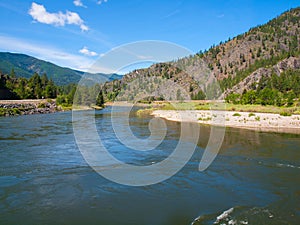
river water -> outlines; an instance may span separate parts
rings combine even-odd
[[[195,153],[182,170],[164,182],[148,186],[134,187],[117,184],[104,178],[94,171],[85,161],[76,144],[73,132],[71,112],[50,114],[0,118],[0,224],[66,224],[135,225],[234,224],[296,224],[300,224],[300,135],[268,133],[239,129],[227,128],[223,144],[219,153],[208,169],[203,172],[198,171],[199,162],[206,146],[210,131],[210,127],[199,125],[200,137]],[[180,133],[180,123],[167,121],[167,134],[162,144],[153,151],[137,154],[130,151],[117,140],[110,123],[110,107],[97,112],[95,117],[98,130],[104,138],[105,145],[115,157],[132,164],[147,165],[161,160],[169,155],[177,144]],[[137,117],[133,114],[130,118],[131,130],[139,137],[144,138],[149,135],[148,124],[151,117]]]

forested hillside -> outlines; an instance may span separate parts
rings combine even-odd
[[[203,99],[208,97],[203,94],[208,94],[211,83],[207,84],[202,80],[211,76],[206,75],[203,67],[198,65],[205,63],[209,71],[218,81],[221,92],[217,93],[221,99],[227,96],[227,100],[242,103],[272,104],[283,105],[290,105],[291,99],[296,99],[300,97],[298,88],[299,84],[300,54],[300,24],[299,20],[300,16],[300,8],[292,9],[273,19],[267,23],[250,29],[249,31],[234,38],[223,42],[216,46],[212,46],[209,50],[201,51],[194,55],[179,60],[174,62],[155,64],[147,69],[136,70],[124,76],[122,80],[106,83],[102,89],[106,100],[114,100],[119,93],[123,93],[126,88],[126,84],[137,78],[141,80],[147,77],[153,77],[153,82],[146,87],[141,81],[138,88],[144,88],[157,90],[159,86],[156,80],[163,79],[170,80],[182,87],[190,94],[191,99]],[[127,100],[131,100],[136,94],[137,87],[127,95]],[[248,100],[248,95],[253,95],[255,92],[255,100]],[[245,95],[250,89],[252,91]],[[273,99],[273,101],[266,100]]]
[[[74,70],[67,68],[60,67],[52,63],[41,60],[27,55],[21,54],[12,53],[4,52],[0,52],[0,71],[5,74],[10,74],[13,69],[17,77],[29,78],[35,73],[42,74],[46,74],[58,85],[63,85],[71,83],[75,83],[79,81],[84,72]]]
[[[35,73],[41,74],[46,74],[50,78],[51,78],[56,85],[66,85],[72,83],[78,83],[79,81],[85,73],[85,72],[63,67],[58,66],[52,63],[42,60],[23,54],[12,53],[6,52],[0,52],[0,71],[4,74],[9,74],[13,71],[17,77],[29,78]],[[122,76],[117,74],[107,74],[99,73],[97,74],[89,74],[92,76],[98,76],[107,77],[111,80],[117,79],[121,79]]]

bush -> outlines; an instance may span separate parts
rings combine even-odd
[[[38,108],[45,108],[46,107],[45,103],[42,102],[38,104]]]
[[[6,109],[0,108],[0,116],[5,116],[7,111]]]
[[[292,114],[291,113],[286,111],[284,111],[280,112],[280,115],[283,116],[291,116]]]
[[[248,116],[250,117],[255,116],[255,114],[251,112],[251,114],[250,112]]]
[[[201,117],[197,120],[204,121],[210,121],[212,118],[211,117],[201,118]]]
[[[238,113],[234,113],[233,116],[237,116],[240,117],[242,115]]]
[[[62,95],[58,95],[60,96],[57,96],[56,100],[56,104],[59,105],[63,105],[61,104],[66,103],[65,98],[66,97]]]

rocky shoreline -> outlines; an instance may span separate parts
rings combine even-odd
[[[0,100],[0,116],[10,116],[23,115],[42,114],[55,113],[53,112],[63,111],[62,108],[57,106],[55,100],[46,100],[42,99],[44,100]]]

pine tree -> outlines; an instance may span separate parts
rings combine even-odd
[[[103,107],[104,105],[104,99],[103,95],[102,90],[101,90],[98,95],[96,101],[96,105],[100,107]]]

